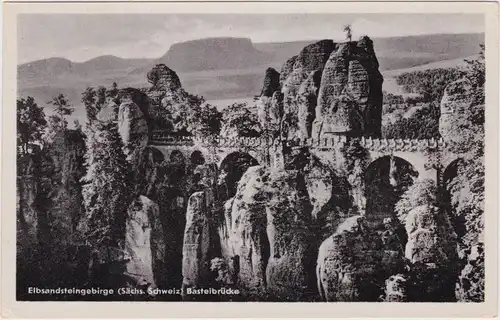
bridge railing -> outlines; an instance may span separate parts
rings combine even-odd
[[[272,139],[268,139],[261,137],[221,137],[223,136],[214,137],[173,136],[162,132],[152,132],[149,144],[154,145],[194,145],[196,144],[218,146],[216,147],[236,148],[240,147],[249,148],[276,147],[282,145],[289,147],[308,147],[322,149],[328,149],[346,144],[351,138],[344,136],[333,136],[317,139],[295,139],[283,140],[279,138]],[[422,150],[437,149],[445,147],[445,142],[441,139],[378,139],[361,137],[363,138],[356,138],[361,146],[373,151],[391,150],[406,151],[417,151]]]

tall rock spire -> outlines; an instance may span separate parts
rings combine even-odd
[[[317,137],[332,134],[346,134],[356,136],[363,135],[377,137],[381,135],[382,87],[383,78],[378,69],[379,65],[373,49],[373,42],[366,36],[357,41],[339,44],[329,58],[325,65],[322,76],[318,99],[318,105],[316,109],[316,118],[313,127],[313,136]]]

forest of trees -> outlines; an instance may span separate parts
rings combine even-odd
[[[472,79],[476,82],[484,82],[484,69],[477,67],[477,71],[473,71],[472,64],[478,65],[483,58],[484,50],[484,45],[479,48],[480,54],[479,59],[468,61],[466,68],[441,68],[422,70],[402,73],[395,78],[398,85],[403,86],[403,90],[407,93],[415,94],[405,98],[402,96],[384,92],[384,98],[385,112],[388,117],[391,114],[401,114],[405,112],[410,108],[415,107],[420,108],[409,118],[402,117],[396,122],[388,125],[382,128],[382,136],[386,138],[403,139],[440,139],[439,129],[438,131],[440,111],[439,106],[445,89],[447,85],[456,80],[466,77]],[[485,96],[481,91],[477,94]]]
[[[420,71],[406,72],[396,77],[396,81],[398,85],[403,86],[405,92],[417,94],[421,96],[421,102],[431,102],[440,100],[443,94],[445,87],[450,83],[463,77],[464,75],[464,71],[457,68],[439,68],[437,69],[429,69]]]
[[[433,138],[437,140],[440,136],[439,131],[439,125],[440,107],[438,102],[429,102],[431,103],[419,104],[419,108],[412,116],[407,118],[403,117],[395,123],[388,124],[382,127],[382,135],[384,138],[395,139],[429,139]],[[397,108],[402,106],[400,104],[395,106],[396,111],[392,111],[397,113]]]

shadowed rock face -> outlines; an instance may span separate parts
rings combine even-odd
[[[470,247],[472,248],[466,252],[466,257],[467,262],[465,266],[461,271],[459,277],[456,288],[456,296],[459,301],[470,301],[479,302],[484,301],[484,289],[485,285],[484,272],[484,261],[485,257],[484,246],[481,244]]]
[[[89,257],[82,253],[74,243],[79,235],[77,229],[78,223],[85,214],[80,180],[85,174],[84,160],[85,148],[85,137],[80,130],[68,130],[56,134],[53,138],[52,143],[44,147],[43,152],[39,149],[30,154],[18,157],[17,170],[17,252],[16,261],[18,274],[23,275],[17,279],[17,288],[18,298],[31,299],[27,293],[27,287],[35,285],[48,286],[71,286],[87,280],[87,266]],[[74,251],[79,254],[70,255]]]
[[[313,132],[314,137],[326,134],[348,134],[374,136],[380,136],[381,128],[382,96],[382,85],[383,79],[378,69],[378,62],[373,49],[373,43],[367,36],[356,42],[340,43],[330,57],[324,68],[321,80],[321,87],[319,91],[318,104]],[[362,115],[360,120],[356,114]]]
[[[306,81],[310,74],[314,71],[322,72],[323,68],[331,53],[335,48],[336,44],[331,40],[323,40],[316,43],[306,46],[299,54],[296,59],[287,61],[282,71],[287,75],[282,84],[282,89],[284,105],[284,114],[281,127],[281,136],[289,138],[295,138],[300,131],[300,136],[307,136],[307,132],[302,132],[299,127],[299,97],[298,93],[303,82]],[[293,60],[294,62],[293,67],[289,73],[290,65]],[[301,99],[307,101],[307,97]]]
[[[304,177],[298,171],[271,173],[270,181],[270,187],[273,191],[272,195],[266,208],[267,218],[267,234],[270,246],[270,256],[266,271],[267,286],[270,295],[282,301],[303,301],[315,297],[314,276],[313,272],[316,238],[312,225],[311,207]]]
[[[265,168],[258,166],[256,167],[250,167],[241,179],[236,196],[231,200],[226,203],[225,226],[225,230],[219,230],[220,237],[223,242],[223,253],[230,254],[226,256],[227,260],[231,262],[237,259],[238,265],[232,265],[233,272],[237,275],[240,287],[256,295],[261,294],[265,291],[266,280],[265,276],[267,263],[269,258],[269,245],[266,231],[267,221],[265,212],[267,197],[265,193],[265,183],[263,179],[266,175]]]
[[[276,70],[272,68],[268,68],[266,71],[264,81],[263,88],[261,92],[261,96],[270,97],[274,94],[273,93],[280,90],[280,82],[279,84],[280,75]]]
[[[283,86],[283,84],[291,72],[293,71],[294,65],[298,56],[294,56],[290,58],[283,64],[283,65],[280,72],[280,86]]]
[[[317,103],[317,99],[318,91],[320,87],[321,71],[317,70],[311,72],[307,78],[301,85],[298,92],[297,96],[298,112],[298,119],[299,133],[298,137],[304,139],[311,137],[312,125],[315,118],[315,111]]]
[[[158,64],[150,70],[147,74],[147,79],[153,86],[149,91],[156,90],[176,90],[181,87],[181,83],[179,78],[175,72],[169,68],[164,64]]]
[[[183,287],[190,288],[203,287],[208,281],[210,271],[209,258],[210,241],[207,197],[204,191],[193,193],[190,197],[186,214],[186,224],[184,236],[182,272],[183,278]]]
[[[140,195],[129,207],[127,213],[125,241],[125,251],[130,259],[126,265],[127,272],[140,283],[147,283],[152,287],[156,287],[164,281],[165,273],[165,266],[164,262],[165,256],[165,245],[163,231],[159,217],[159,212],[158,205],[146,197]]]
[[[122,99],[118,113],[118,129],[124,145],[124,150],[127,160],[134,162],[136,161],[135,157],[137,157],[136,153],[146,147],[148,142],[148,124],[145,115],[139,106],[130,95],[125,95]]]
[[[280,120],[280,135],[284,138],[290,139],[299,138],[305,139],[310,137],[319,138],[326,135],[337,134],[343,134],[353,136],[370,136],[377,137],[381,135],[382,85],[383,79],[378,69],[379,65],[373,47],[372,41],[366,36],[357,41],[337,44],[330,40],[323,40],[307,46],[298,55],[287,60],[281,69],[279,76],[279,83],[283,97],[283,114]],[[271,86],[271,73],[268,69],[260,103],[262,111],[259,119],[267,119],[266,125],[273,122],[269,120],[270,106],[269,98],[272,90],[276,90],[276,86]]]
[[[457,242],[456,235],[446,214],[442,212],[436,207],[431,204],[424,204],[409,211],[404,221],[406,232],[408,236],[405,251],[405,256],[412,265],[412,285],[408,291],[408,296],[410,301],[455,301],[455,293],[454,288],[458,271],[457,268]]]
[[[403,271],[403,256],[399,246],[394,246],[392,241],[388,241],[387,236],[383,237],[377,232],[368,227],[363,216],[355,216],[349,218],[339,225],[335,233],[324,241],[319,248],[317,264],[317,273],[318,289],[323,300],[328,301],[376,301],[384,292],[380,289],[384,286],[386,277],[392,274]],[[386,230],[392,235],[394,235],[392,227]]]
[[[280,75],[274,68],[268,68],[266,71],[263,87],[261,91],[261,96],[257,103],[257,111],[259,123],[260,123],[262,128],[269,130],[271,132],[277,132],[279,130],[283,109],[281,104],[282,100],[279,100],[280,88]]]
[[[445,89],[440,105],[441,113],[439,120],[439,131],[441,136],[445,141],[453,143],[464,143],[463,124],[465,124],[469,121],[466,117],[466,109],[474,107],[473,104],[472,87],[469,81],[465,79],[462,79],[449,84]]]

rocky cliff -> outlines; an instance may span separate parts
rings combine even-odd
[[[283,97],[276,94],[274,108],[270,98],[277,91],[278,83],[278,75],[274,72],[266,71],[265,81],[260,100],[260,120],[262,125],[270,125],[273,131],[279,130],[282,137],[290,138],[304,138],[326,136],[334,134],[343,134],[353,136],[380,136],[381,132],[382,97],[382,78],[371,38],[363,37],[358,41],[343,43],[335,43],[330,40],[325,40],[306,46],[298,55],[287,60],[281,69],[279,76],[279,87]],[[279,129],[274,124],[276,106],[283,102],[283,109]]]
[[[126,265],[126,272],[132,277],[136,279],[137,283],[146,284],[152,288],[157,287],[165,282],[167,264],[165,260],[166,244],[163,229],[160,218],[158,205],[146,197],[140,196],[130,204],[127,213],[125,236],[125,252],[129,258],[129,260]]]
[[[55,135],[52,143],[43,150],[36,149],[33,154],[25,156],[18,161],[18,197],[17,210],[18,232],[18,271],[26,275],[24,279],[18,279],[18,292],[22,298],[26,294],[25,285],[39,284],[43,286],[49,284],[63,286],[85,280],[86,272],[81,270],[81,263],[85,264],[85,253],[79,252],[79,243],[80,239],[77,229],[78,222],[84,214],[81,186],[80,180],[84,174],[83,158],[85,151],[84,136],[80,130],[68,130]]]
[[[484,113],[485,109],[484,100],[484,88],[478,87],[477,78],[469,79],[462,79],[449,84],[446,88],[441,103],[441,114],[439,124],[439,131],[447,145],[444,153],[447,156],[455,154],[460,157],[445,168],[443,185],[445,189],[444,193],[447,204],[445,208],[458,237],[458,253],[460,270],[456,284],[456,298],[460,301],[484,301],[485,254],[484,245],[485,204],[484,193],[485,174],[484,151]],[[472,82],[476,82],[474,86]]]
[[[202,98],[190,94],[183,89],[179,78],[175,71],[171,69],[164,64],[156,64],[147,74],[148,81],[152,87],[143,89],[149,99],[150,105],[148,109],[148,120],[149,128],[166,130],[187,133],[188,124],[186,122],[186,115],[190,113],[194,109],[200,106],[203,102]]]

